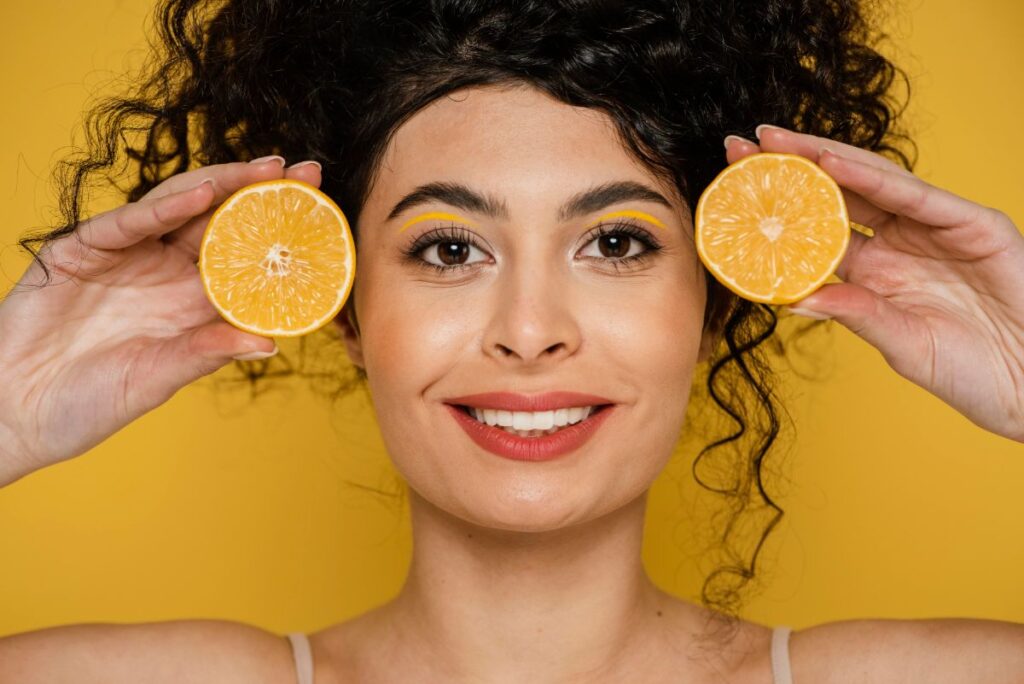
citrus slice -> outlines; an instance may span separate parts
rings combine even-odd
[[[347,219],[335,203],[315,187],[301,181],[281,179],[255,183],[239,190],[224,201],[211,217],[201,242],[198,266],[206,295],[222,316],[235,327],[258,335],[292,337],[307,334],[325,326],[340,311],[348,297],[355,277],[355,245]]]
[[[823,284],[837,269],[849,243],[851,227],[844,198],[838,184],[815,163],[801,156],[781,153],[758,153],[746,157],[726,167],[701,194],[695,213],[695,245],[700,259],[716,279],[731,291],[748,300],[771,304],[788,304],[806,297]]]

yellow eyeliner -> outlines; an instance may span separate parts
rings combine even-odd
[[[626,217],[642,219],[655,225],[661,228],[666,228],[665,224],[653,216],[644,212],[633,210],[623,210],[606,214],[595,220],[589,227],[596,224],[605,219],[620,217]]]
[[[399,231],[400,232],[417,223],[427,220],[436,219],[456,221],[461,221],[471,225],[475,225],[472,222],[468,221],[460,216],[454,214],[442,212],[430,212],[419,215],[404,224]]]

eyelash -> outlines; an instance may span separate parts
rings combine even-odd
[[[406,259],[423,268],[442,274],[453,271],[473,268],[476,264],[441,265],[430,263],[417,256],[427,248],[443,242],[462,243],[481,249],[468,231],[459,226],[451,225],[431,231],[420,236],[409,246],[402,251]],[[637,240],[646,247],[645,251],[629,257],[602,259],[611,263],[617,272],[625,265],[633,266],[642,263],[661,250],[662,246],[651,234],[634,223],[627,221],[623,222],[598,224],[587,236],[585,245],[606,235],[625,235]]]

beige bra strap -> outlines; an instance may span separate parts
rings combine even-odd
[[[789,654],[789,639],[791,628],[786,626],[778,626],[773,629],[771,645],[771,659],[773,679],[774,684],[793,684]]]
[[[286,636],[291,642],[298,680],[298,684],[314,684],[313,673],[313,662],[311,650],[308,638],[304,633],[290,633]]]

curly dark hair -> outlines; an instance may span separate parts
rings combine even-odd
[[[35,247],[76,230],[92,178],[115,179],[117,168],[129,170],[132,181],[120,191],[133,202],[171,175],[201,166],[279,154],[289,159],[315,159],[323,164],[323,188],[352,218],[359,215],[386,145],[397,128],[427,104],[456,89],[487,84],[529,84],[568,104],[600,110],[613,119],[625,148],[659,177],[674,183],[692,210],[703,189],[726,164],[721,140],[730,133],[752,138],[756,124],[772,123],[883,153],[911,170],[914,163],[900,147],[917,152],[908,136],[896,129],[906,99],[893,94],[900,82],[909,90],[907,75],[877,50],[885,36],[869,23],[869,8],[853,0],[437,0],[165,0],[156,15],[159,40],[151,61],[131,94],[102,101],[86,118],[87,146],[56,169],[63,226],[42,234],[24,236],[19,243],[39,260]],[[780,431],[782,409],[767,353],[785,353],[775,308],[736,297],[707,274],[708,298],[704,323],[718,341],[705,369],[707,394],[729,423],[725,434],[700,450],[691,467],[698,484],[725,496],[728,514],[718,539],[727,550],[745,512],[754,507],[769,513],[748,553],[734,550],[704,581],[700,600],[723,616],[735,617],[764,543],[784,513],[765,489],[765,461]],[[285,374],[302,371],[281,356],[265,361],[236,363],[251,387],[267,378],[271,361]],[[339,385],[336,396],[367,380],[363,369],[354,368],[355,377]],[[718,485],[702,477],[701,466],[726,474]],[[724,470],[711,455],[733,453]],[[338,336],[332,325],[315,335]]]

